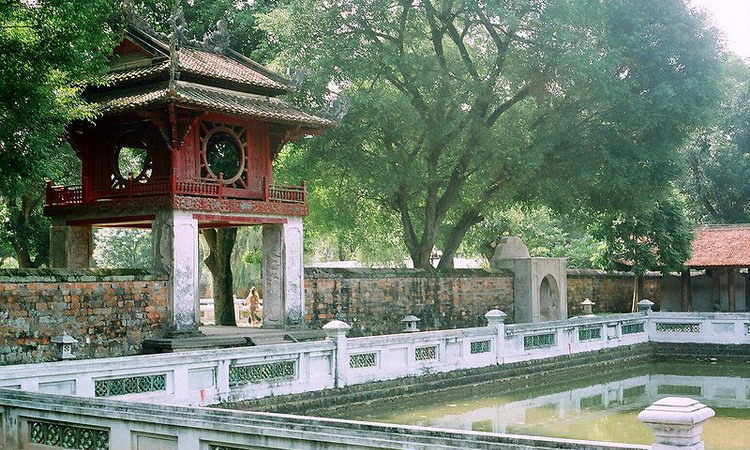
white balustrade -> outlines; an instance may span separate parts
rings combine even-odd
[[[346,338],[347,324],[335,321],[325,327],[330,339],[321,341],[215,350],[6,366],[0,367],[0,386],[32,391],[69,394],[86,397],[109,397],[133,400],[188,405],[202,405],[321,390],[328,388],[457,370],[483,367],[594,351],[648,342],[727,344],[750,343],[748,332],[750,313],[645,313],[615,314],[529,324],[504,324],[505,314],[494,309],[486,315],[488,326],[481,327],[352,338]]]

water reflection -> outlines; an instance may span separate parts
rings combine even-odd
[[[604,378],[562,382],[552,379],[535,386],[509,393],[505,385],[491,385],[472,386],[440,393],[438,401],[434,394],[420,400],[401,402],[398,406],[391,404],[360,411],[348,409],[346,418],[490,432],[523,434],[644,444],[651,444],[653,440],[649,429],[637,420],[637,413],[658,399],[668,396],[690,396],[716,409],[718,415],[706,424],[704,435],[707,449],[718,450],[750,449],[750,365],[716,365],[706,366],[675,364],[659,364],[633,369],[629,373]]]

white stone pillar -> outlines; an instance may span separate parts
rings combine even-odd
[[[494,309],[486,313],[485,317],[487,321],[487,327],[495,329],[495,340],[496,344],[495,346],[496,364],[502,364],[504,360],[505,340],[505,325],[504,323],[507,317],[507,314],[500,310]]]
[[[297,217],[289,217],[286,224],[269,224],[263,225],[263,256],[262,265],[263,287],[263,328],[301,327],[304,322],[304,276],[303,253],[303,230],[302,219]]]
[[[349,358],[348,345],[346,333],[352,327],[344,322],[337,320],[333,320],[322,327],[328,338],[334,342],[336,346],[334,367],[335,387],[343,387],[347,385],[347,373],[349,369]]]
[[[154,270],[159,273],[166,273],[169,277],[168,289],[169,301],[169,313],[167,331],[169,336],[194,335],[199,334],[199,285],[198,222],[190,212],[168,210],[157,213],[152,226],[152,251]]]
[[[91,225],[81,226],[53,225],[50,229],[50,266],[54,268],[88,268],[92,266],[92,260],[94,244],[93,235],[93,229]]]
[[[652,429],[655,437],[655,442],[651,449],[656,450],[704,450],[704,445],[702,439],[703,423],[715,414],[714,410],[691,398],[673,397],[666,397],[654,403],[639,414],[638,418]]]

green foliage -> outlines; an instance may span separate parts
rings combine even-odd
[[[518,203],[547,205],[557,210],[584,210],[612,214],[619,211],[635,211],[659,197],[679,171],[675,150],[704,118],[717,93],[720,57],[715,32],[680,0],[602,2],[597,0],[453,2],[374,0],[294,0],[264,17],[262,24],[283,48],[278,62],[288,67],[305,67],[309,72],[296,99],[321,109],[334,97],[345,98],[350,108],[338,127],[306,143],[306,178],[323,183],[339,217],[357,218],[357,206],[368,215],[379,215],[392,233],[395,229],[416,266],[429,268],[429,256],[437,244],[443,252],[442,268],[448,268],[466,233],[494,210]]]
[[[152,267],[151,252],[151,232],[146,230],[118,228],[102,228],[95,231],[95,247],[93,256],[97,268],[131,268],[148,269]]]
[[[70,121],[91,119],[96,112],[78,96],[82,82],[93,79],[105,70],[109,53],[114,43],[115,31],[108,23],[114,8],[110,0],[83,0],[74,2],[63,0],[40,0],[32,2],[11,1],[0,2],[0,130],[0,201],[3,205],[0,221],[0,239],[5,247],[12,248],[21,267],[38,266],[46,261],[49,223],[41,214],[44,179],[54,177],[59,180],[75,173],[76,166],[63,139],[65,127]]]
[[[683,150],[685,161],[685,171],[682,181],[682,189],[692,200],[688,205],[696,219],[701,222],[716,223],[743,223],[750,222],[750,135],[750,67],[742,61],[736,60],[726,65],[727,74],[723,88],[722,100],[715,110],[711,120],[697,132]]]
[[[201,40],[206,34],[215,30],[218,21],[225,19],[229,33],[229,46],[234,50],[260,63],[266,63],[275,57],[277,52],[276,43],[269,39],[265,31],[259,28],[257,23],[259,15],[267,12],[286,3],[284,0],[265,0],[243,1],[239,2],[235,0],[178,0],[183,9],[187,26],[186,35],[187,39]],[[171,32],[169,18],[175,3],[173,0],[139,0],[134,3],[139,14],[150,23],[157,30],[167,34]]]
[[[261,280],[262,244],[262,235],[260,227],[239,227],[234,250],[232,255],[231,268],[233,274],[234,286],[233,290],[235,295],[243,298],[247,296],[251,287],[255,286],[259,288]]]
[[[384,207],[382,203],[369,197],[367,189],[359,184],[357,179],[347,175],[340,165],[331,165],[328,160],[309,157],[304,146],[289,144],[280,155],[274,166],[276,180],[283,183],[296,184],[303,178],[307,183],[310,214],[305,221],[305,252],[308,257],[318,260],[346,260],[355,259],[365,264],[381,264],[400,265],[408,255],[402,241],[398,226],[398,219],[389,208]]]
[[[597,226],[593,228],[592,234],[595,238],[605,242],[606,246],[600,262],[608,269],[620,269],[627,268],[638,274],[642,274],[649,270],[672,271],[682,270],[683,264],[690,256],[692,236],[692,225],[686,218],[684,214],[686,207],[684,200],[674,193],[657,201],[649,208],[641,210],[635,214],[625,214],[621,213],[604,215],[597,220]]]
[[[601,261],[605,245],[595,239],[580,225],[566,218],[562,217],[545,207],[535,208],[514,207],[504,211],[494,211],[468,234],[462,249],[470,254],[480,253],[489,260],[494,253],[496,245],[502,236],[519,236],[528,247],[530,255],[534,257],[566,257],[569,268],[602,268]]]

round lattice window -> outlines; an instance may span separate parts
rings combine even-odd
[[[134,179],[143,182],[147,181],[151,177],[152,167],[150,155],[145,147],[139,147],[123,146],[118,149],[116,165],[117,175],[122,179]]]
[[[207,169],[212,177],[217,178],[222,174],[225,183],[231,184],[241,176],[244,168],[245,160],[241,142],[231,130],[224,128],[220,128],[214,130],[205,141],[204,148],[204,156]]]

